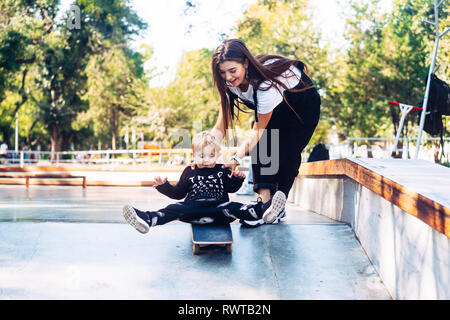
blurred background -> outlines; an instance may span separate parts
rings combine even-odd
[[[400,121],[400,109],[387,103],[391,100],[418,106],[423,99],[435,37],[434,27],[424,20],[434,21],[433,0],[316,0],[227,0],[168,1],[140,0],[36,0],[3,0],[0,4],[0,142],[9,148],[5,163],[14,164],[44,161],[62,161],[94,163],[110,158],[135,160],[184,163],[189,156],[142,152],[142,149],[190,148],[190,138],[195,132],[211,128],[216,121],[219,107],[219,95],[213,87],[210,63],[212,54],[221,41],[228,38],[242,38],[254,55],[263,53],[278,54],[305,61],[322,97],[322,111],[320,123],[305,153],[310,153],[314,145],[325,144],[332,159],[347,157],[391,157],[394,140]],[[413,111],[405,118],[397,157],[411,159],[418,131],[418,111]],[[441,146],[438,138],[424,133],[423,146],[419,157],[448,166],[449,138]],[[448,35],[440,40],[436,75],[445,82],[449,81],[450,41]],[[252,113],[241,113],[237,125],[238,138],[242,138],[250,127]],[[439,27],[443,31],[450,26],[449,5],[445,1],[439,10]],[[443,116],[443,136],[447,137],[450,129],[448,116]]]

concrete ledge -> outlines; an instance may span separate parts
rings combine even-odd
[[[302,165],[299,173],[302,177],[329,178],[349,177],[400,208],[423,221],[435,229],[450,237],[450,169],[423,160],[371,159],[341,159],[335,160],[306,163]]]
[[[289,197],[289,201],[293,202],[303,208],[349,224],[352,228],[393,298],[398,299],[450,299],[450,246],[448,216],[449,208],[438,201],[439,195],[434,195],[434,200],[407,188],[408,183],[400,184],[398,176],[400,172],[391,173],[389,178],[385,175],[380,174],[380,160],[376,160],[376,165],[367,159],[361,160],[343,159],[303,164]],[[411,174],[412,167],[418,163],[405,160],[396,160],[398,165]],[[438,168],[432,167],[440,176],[448,174],[445,167],[443,172]],[[390,166],[390,160],[386,160],[386,167]],[[432,174],[427,181],[433,181]],[[445,202],[447,195],[443,195],[443,202]],[[415,203],[406,203],[411,200]]]

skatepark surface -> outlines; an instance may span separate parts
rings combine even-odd
[[[140,234],[125,222],[121,213],[123,205],[130,204],[142,210],[155,210],[174,202],[150,187],[90,187],[83,189],[78,186],[32,186],[28,189],[20,185],[0,185],[0,299],[237,299],[268,299],[387,299],[391,298],[351,228],[347,225],[314,213],[300,210],[292,204],[287,204],[287,216],[281,224],[267,225],[252,229],[244,228],[237,222],[232,224],[234,242],[231,256],[220,248],[203,251],[200,255],[192,255],[191,226],[178,222],[152,228],[148,234]],[[255,197],[234,195],[231,201],[250,202]]]

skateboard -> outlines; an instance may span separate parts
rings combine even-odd
[[[225,225],[205,225],[191,224],[192,232],[193,254],[199,254],[201,246],[216,245],[225,245],[226,253],[231,254],[232,252],[232,246],[233,240],[231,228],[229,224]]]

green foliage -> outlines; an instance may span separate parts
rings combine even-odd
[[[154,88],[149,91],[148,98],[149,103],[147,107],[138,111],[141,123],[147,130],[145,130],[151,140],[159,141],[171,146],[177,144],[177,130],[186,130],[191,136],[194,132],[194,123],[201,123],[201,127],[205,130],[214,126],[217,117],[219,105],[220,105],[218,95],[213,88],[212,78],[210,68],[211,59],[213,51],[206,49],[201,49],[188,52],[183,55],[179,64],[175,78],[166,88]]]
[[[327,90],[329,79],[327,70],[331,67],[330,54],[328,46],[321,46],[320,42],[321,36],[319,31],[313,27],[311,14],[309,12],[307,0],[296,0],[294,1],[261,1],[251,6],[244,16],[239,22],[233,36],[242,39],[254,54],[277,54],[301,60],[309,67],[309,71],[313,76],[318,87]]]
[[[432,9],[432,1],[395,0],[392,13],[381,14],[378,9],[378,1],[371,2],[358,0],[352,0],[351,5],[353,11],[347,19],[347,28],[346,33],[349,46],[343,61],[343,69],[342,80],[331,90],[330,94],[338,107],[330,110],[330,115],[339,129],[341,137],[361,137],[394,136],[398,126],[400,115],[399,108],[388,106],[387,101],[392,100],[416,106],[423,98],[425,87],[425,81],[428,71],[434,38],[434,33],[427,24],[423,23],[424,19],[434,21],[434,13]],[[412,112],[407,118],[403,131],[403,136],[417,132],[416,115]],[[448,70],[448,60],[442,59],[443,70]],[[443,58],[446,54],[440,51],[439,56]],[[448,54],[448,47],[443,48]],[[442,74],[444,79],[449,75]],[[447,18],[443,17],[442,22]]]
[[[67,150],[72,143],[76,149],[93,148],[99,143],[105,148],[116,148],[127,127],[146,139],[158,141],[168,146],[175,146],[179,141],[178,129],[186,130],[191,135],[197,130],[212,128],[215,123],[220,105],[218,94],[213,87],[211,71],[211,59],[213,47],[185,52],[180,60],[175,79],[164,88],[150,88],[147,81],[154,75],[152,70],[144,70],[144,63],[153,57],[152,47],[144,46],[138,50],[131,49],[132,38],[148,27],[132,9],[130,0],[78,0],[74,2],[81,8],[81,29],[69,30],[66,25],[67,12],[59,25],[55,19],[58,9],[59,0],[22,1],[4,0],[0,4],[0,138],[11,145],[16,117],[19,121],[20,140],[35,148],[39,143],[44,149]],[[367,136],[393,136],[398,126],[400,110],[387,104],[387,99],[417,105],[423,97],[434,38],[433,26],[422,22],[435,19],[431,0],[394,0],[393,12],[383,13],[379,11],[379,1],[351,0],[344,37],[347,42],[346,50],[338,51],[322,40],[322,36],[312,22],[313,18],[309,0],[259,0],[248,9],[225,38],[241,38],[254,54],[278,54],[304,61],[322,97],[321,120],[310,144],[327,143],[331,131],[336,132],[340,138]],[[438,58],[438,77],[449,82],[450,38],[447,34],[440,42]],[[403,134],[411,136],[417,132],[416,114],[408,115]],[[449,6],[444,4],[440,16],[440,29],[442,33],[450,24]],[[248,129],[253,113],[241,114],[237,126],[244,130]],[[193,14],[200,4],[195,1],[186,1],[185,15]]]
[[[327,110],[334,101],[328,99],[327,93],[331,88],[337,69],[334,59],[331,54],[329,46],[321,44],[321,34],[313,25],[308,0],[276,1],[270,1],[264,0],[252,5],[239,22],[232,36],[242,39],[253,54],[277,54],[303,61],[307,66],[309,75],[313,80],[322,97],[322,115],[319,127],[330,128],[327,118]],[[327,138],[326,131],[317,129],[312,141],[319,142],[326,142]]]
[[[87,135],[85,130],[76,123],[78,116],[89,109],[89,101],[83,98],[87,90],[87,81],[86,66],[92,57],[103,54],[115,46],[123,48],[126,58],[134,65],[130,75],[124,83],[117,81],[110,85],[109,91],[125,92],[118,87],[126,85],[135,78],[143,78],[143,57],[127,47],[132,35],[138,34],[146,25],[131,8],[128,0],[105,1],[101,0],[82,0],[75,2],[81,8],[81,28],[69,30],[65,22],[69,15],[58,25],[55,19],[59,2],[47,0],[37,1],[15,1],[7,0],[0,5],[0,24],[5,27],[0,34],[0,112],[9,114],[13,111],[10,117],[2,117],[1,128],[5,140],[9,141],[15,115],[21,107],[37,108],[38,112],[31,113],[35,116],[31,127],[36,130],[43,125],[47,130],[52,150],[68,149],[70,143],[80,143],[80,136]],[[7,88],[12,96],[4,100],[4,93]],[[33,76],[33,81],[29,82],[26,75]],[[13,86],[21,79],[22,86]],[[27,72],[32,68],[37,68],[36,72]],[[13,97],[19,95],[12,106]],[[21,128],[28,122],[21,122]],[[32,136],[28,133],[27,140]]]
[[[89,101],[90,108],[88,112],[80,114],[81,123],[90,123],[95,136],[107,137],[111,139],[111,143],[112,149],[116,149],[116,140],[123,123],[129,123],[138,108],[143,105],[143,93],[145,89],[143,87],[143,57],[138,53],[132,51],[125,47],[109,43],[106,50],[92,57],[88,64],[86,71],[88,76],[87,91],[86,97]],[[108,144],[104,140],[102,144]]]
[[[11,137],[14,130],[16,117],[22,117],[17,113],[29,104],[27,84],[29,84],[30,73],[29,70],[36,61],[38,52],[37,43],[39,43],[41,35],[48,29],[48,24],[54,14],[51,9],[56,1],[46,1],[32,2],[5,0],[0,3],[0,116],[0,132],[3,140],[11,146]],[[25,117],[31,113],[24,113]],[[43,6],[48,8],[44,11]]]

